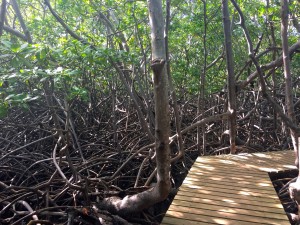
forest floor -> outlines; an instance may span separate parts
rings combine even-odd
[[[172,201],[178,188],[186,176],[188,171],[199,154],[196,143],[196,129],[192,130],[184,135],[185,157],[178,160],[171,165],[171,173],[172,191],[167,199],[142,212],[123,218],[97,208],[102,199],[109,197],[122,198],[148,189],[155,185],[155,165],[150,156],[151,148],[147,146],[152,144],[141,130],[136,113],[120,112],[117,127],[109,112],[109,102],[106,107],[103,102],[98,108],[92,107],[93,111],[86,111],[87,106],[83,107],[81,103],[76,103],[79,107],[68,116],[58,103],[56,114],[51,113],[46,105],[38,104],[32,104],[27,111],[19,108],[11,109],[8,116],[0,120],[0,225],[34,224],[61,225],[99,225],[132,224],[150,225],[159,224]],[[274,130],[273,121],[254,118],[247,123],[245,119],[239,124],[237,144],[240,152],[260,152],[272,150],[280,150],[288,148],[291,142],[281,132]],[[206,133],[207,144],[206,155],[228,154],[228,136],[226,136],[226,123],[219,120],[206,125]],[[185,103],[181,106],[182,124],[182,130],[195,122],[196,109],[193,104]],[[221,113],[225,110],[221,107],[213,107],[207,117]],[[174,158],[178,153],[178,146],[173,144],[171,148],[171,157]],[[55,114],[62,129],[57,129],[53,121]],[[279,190],[279,184],[284,185],[285,178],[275,182]],[[176,133],[172,122],[172,136]],[[58,138],[58,130],[64,138]]]

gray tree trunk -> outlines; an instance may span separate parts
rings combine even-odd
[[[288,116],[296,125],[296,120],[293,101],[292,88],[292,80],[290,68],[290,58],[288,48],[288,38],[287,34],[288,26],[288,0],[281,0],[281,31],[282,47],[283,65],[284,69],[285,89],[285,99]],[[297,224],[300,224],[300,205],[299,207],[300,201],[300,175],[299,173],[296,182],[290,184],[289,188],[289,192],[292,199],[295,200],[298,205],[298,215],[293,217]],[[290,132],[292,140],[295,153],[295,159],[296,157],[295,164],[299,169],[299,134],[290,128]]]
[[[170,190],[171,186],[169,174],[170,172],[170,159],[169,138],[170,134],[168,94],[168,81],[167,72],[165,64],[166,60],[166,52],[164,34],[164,19],[162,11],[162,0],[149,0],[148,2],[150,26],[151,28],[151,40],[152,58],[151,67],[153,71],[154,90],[155,108],[155,131],[156,145],[155,143],[157,170],[157,184],[161,200],[166,198]]]
[[[228,119],[229,125],[230,147],[230,153],[234,154],[236,151],[236,146],[235,142],[236,136],[236,91],[235,78],[234,69],[233,54],[232,50],[231,31],[231,25],[228,7],[228,0],[224,0],[223,2],[222,0],[223,22],[224,33],[225,43],[226,57],[228,76],[227,80],[228,96],[228,110],[230,113],[229,121]]]

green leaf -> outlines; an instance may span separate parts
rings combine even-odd
[[[1,41],[1,43],[6,47],[8,48],[6,49],[11,49],[12,43],[8,41],[4,40]]]
[[[15,53],[17,53],[20,49],[20,45],[16,43],[15,43],[11,45],[11,51]]]
[[[22,44],[20,48],[20,50],[23,50],[28,47],[28,43],[24,43],[26,44]]]
[[[0,118],[2,118],[6,117],[8,113],[8,109],[7,105],[6,105],[2,103],[0,103]]]

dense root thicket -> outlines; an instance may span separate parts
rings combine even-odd
[[[297,222],[293,221],[293,216],[291,215],[297,215],[298,213],[298,207],[295,201],[294,201],[290,198],[289,189],[289,184],[295,182],[298,175],[298,170],[286,170],[288,171],[273,172],[269,173],[270,177],[271,180],[280,200],[288,217],[290,221],[291,225],[295,225],[296,223]]]
[[[153,146],[142,130],[136,112],[130,105],[128,99],[117,98],[115,113],[111,112],[111,95],[91,107],[88,103],[76,100],[69,105],[65,104],[58,96],[53,96],[54,104],[49,110],[49,103],[41,99],[35,102],[31,102],[27,109],[12,107],[8,115],[0,120],[0,224],[155,224],[159,222],[190,167],[198,154],[196,139],[196,129],[192,129],[184,134],[185,156],[171,164],[171,178],[173,189],[168,199],[162,203],[156,205],[141,213],[122,218],[107,211],[101,210],[101,200],[107,197],[122,198],[151,188],[155,183],[155,160],[153,160]],[[238,133],[237,143],[239,152],[253,152],[285,149],[290,147],[291,142],[288,138],[286,127],[274,117],[273,111],[268,102],[257,96],[257,91],[243,91],[238,94]],[[206,124],[207,146],[205,154],[209,155],[229,153],[229,141],[227,133],[227,121],[225,119]],[[226,112],[226,93],[219,93],[211,96],[207,99],[205,114],[203,118]],[[182,120],[182,129],[187,128],[197,120],[195,100],[178,100]],[[178,154],[178,148],[175,140],[171,144],[172,158]],[[54,118],[56,116],[61,129],[59,130]],[[175,129],[173,119],[171,125],[175,135]],[[281,105],[285,104],[282,96],[277,96],[282,100]]]

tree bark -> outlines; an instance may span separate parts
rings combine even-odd
[[[3,25],[3,30],[11,34],[16,36],[21,39],[27,42],[28,42],[26,36],[17,30],[14,29],[9,27],[10,26]]]
[[[230,153],[233,154],[236,152],[236,146],[235,142],[236,132],[236,89],[235,78],[234,69],[233,54],[232,50],[231,31],[231,26],[228,5],[228,0],[224,0],[222,3],[223,21],[224,34],[225,42],[226,58],[228,75],[227,79],[228,97],[228,110],[231,114],[228,122],[229,122],[230,147]]]

